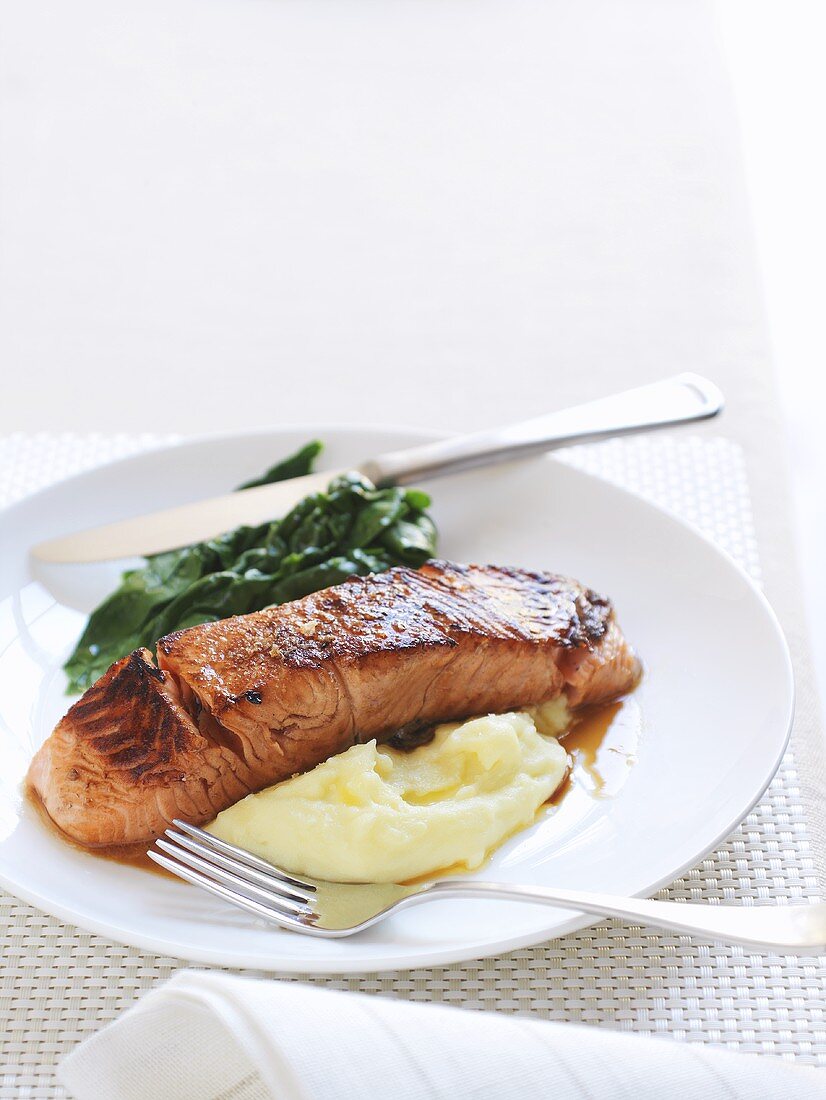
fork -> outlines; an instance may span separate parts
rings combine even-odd
[[[348,884],[323,881],[287,873],[248,851],[226,842],[197,827],[176,819],[147,854],[153,861],[179,877],[279,927],[310,936],[332,938],[352,936],[404,908],[431,900],[465,898],[521,901],[618,918],[723,942],[794,950],[823,948],[826,943],[826,903],[748,907],[640,899],[590,892],[464,879],[446,879],[415,884]]]

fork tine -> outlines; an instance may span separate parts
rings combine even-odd
[[[272,870],[262,871],[243,863],[236,858],[224,855],[195,839],[168,828],[164,834],[180,847],[185,848],[225,869],[236,873],[265,887],[273,887],[280,893],[285,893],[304,902],[310,901],[315,895],[315,891],[308,887],[299,887]]]
[[[262,888],[240,874],[225,870],[193,853],[169,843],[161,838],[155,841],[158,848],[207,877],[244,894],[251,895],[269,906],[280,910],[286,914],[297,914],[308,910],[308,903],[299,901],[294,898],[281,894],[274,883],[266,888]]]
[[[315,892],[314,884],[297,877],[282,870],[265,860],[246,850],[224,841],[204,830],[178,819],[173,819],[172,825],[207,846],[258,870],[282,879],[290,884]]]
[[[269,922],[291,931],[306,929],[300,919],[296,916],[283,913],[251,898],[242,895],[160,853],[150,849],[147,854],[154,862],[179,877],[221,898],[235,906],[244,909]]]

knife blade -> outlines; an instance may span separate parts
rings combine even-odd
[[[305,496],[324,490],[332,479],[345,471],[335,470],[312,474],[158,511],[152,515],[137,517],[89,529],[43,542],[32,548],[32,554],[42,562],[81,563],[136,556],[146,556],[209,539],[241,525],[257,525],[283,516]]]

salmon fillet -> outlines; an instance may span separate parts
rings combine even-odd
[[[56,825],[87,847],[150,842],[176,817],[201,825],[247,794],[306,770],[355,743],[416,735],[437,723],[544,702],[565,695],[572,708],[607,700],[633,688],[640,674],[640,664],[620,631],[610,601],[568,578],[525,570],[434,561],[417,570],[402,567],[349,581],[282,606],[172,633],[158,643],[158,668],[144,649],[118,661],[69,711],[33,759],[28,778]]]

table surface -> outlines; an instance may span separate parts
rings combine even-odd
[[[532,1016],[712,1044],[826,1066],[826,957],[777,955],[604,920],[591,927],[544,944],[488,959],[445,967],[339,977],[321,976],[300,979],[334,988]],[[42,1097],[57,1095],[51,1074],[56,1058],[185,964],[110,943],[103,937],[81,933],[0,892],[0,1017],[5,1019],[0,1062],[0,1096]],[[724,438],[692,433],[640,437],[571,449],[562,457],[599,476],[613,480],[682,515],[716,541],[759,582],[762,578],[761,557],[751,510],[748,478],[742,447]],[[820,891],[810,839],[814,808],[804,783],[805,728],[799,728],[769,791],[726,842],[657,896],[705,903],[790,903],[817,898]],[[0,504],[56,478],[152,444],[146,437],[65,434],[0,437]]]
[[[735,112],[709,7],[689,0],[584,0],[578,5],[531,0],[479,0],[471,14],[463,0],[423,8],[418,0],[229,4],[222,0],[150,0],[139,6],[101,0],[34,0],[2,12],[0,158],[0,357],[4,365],[0,429],[191,432],[279,423],[406,423],[461,430],[515,419],[683,370],[701,370],[719,381],[730,400],[725,420],[702,429],[701,439],[734,441],[745,456],[764,580],[793,648],[798,684],[797,779],[805,804],[815,807],[807,824],[815,875],[826,882],[823,754],[798,581],[789,534],[788,485],[740,160]]]

